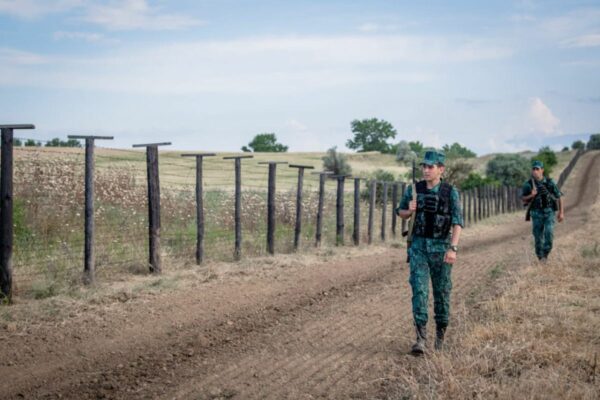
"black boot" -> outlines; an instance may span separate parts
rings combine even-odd
[[[446,328],[446,326],[442,325],[436,325],[436,335],[435,344],[434,346],[436,350],[443,350],[444,344],[444,339]]]
[[[420,355],[424,354],[426,345],[427,338],[426,327],[425,325],[415,325],[416,335],[416,341],[411,350],[412,354],[416,355]]]

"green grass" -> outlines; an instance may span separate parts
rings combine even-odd
[[[600,257],[600,245],[597,241],[594,245],[588,245],[583,247],[581,253],[584,258],[596,258]]]

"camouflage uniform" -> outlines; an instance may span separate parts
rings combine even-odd
[[[535,242],[535,251],[538,259],[546,259],[552,249],[555,217],[558,206],[554,200],[549,196],[540,192],[541,185],[545,186],[550,194],[556,199],[560,198],[562,194],[553,180],[549,178],[544,177],[541,181],[537,181],[536,185],[538,193],[531,206],[532,229]],[[531,194],[532,190],[531,178],[523,184],[522,191],[522,196],[527,196]]]
[[[451,242],[451,233],[444,238],[429,238],[417,235],[418,227],[425,224],[425,213],[418,213],[415,222],[415,231],[408,253],[410,257],[410,282],[413,294],[412,299],[412,306],[414,321],[417,326],[425,326],[428,320],[429,279],[431,278],[434,302],[434,309],[436,325],[444,328],[448,325],[450,304],[450,292],[452,287],[451,276],[452,265],[444,262],[444,258]],[[458,192],[453,186],[450,193],[450,220],[452,226],[457,225],[464,226]],[[398,210],[407,210],[412,199],[412,186],[409,186],[401,200]],[[424,203],[424,195],[417,193],[417,210],[423,209]],[[431,194],[439,193],[441,183],[427,191]]]

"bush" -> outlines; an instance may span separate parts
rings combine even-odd
[[[473,170],[473,165],[465,161],[461,160],[452,160],[446,163],[445,172],[443,176],[445,181],[449,183],[458,187],[461,187],[461,183],[466,180]]]
[[[590,150],[596,150],[600,149],[600,134],[594,134],[592,135],[591,135],[589,140],[587,144],[587,149]]]
[[[515,186],[519,186],[530,177],[530,162],[525,158],[516,154],[510,154],[504,155],[502,154],[489,161],[486,170],[487,177],[504,185]]]
[[[569,147],[568,146],[564,146],[561,151],[562,152],[567,152],[569,151]]]
[[[488,177],[483,177],[479,174],[475,172],[471,172],[466,179],[461,182],[458,186],[461,190],[468,190],[480,187],[487,185],[497,185],[500,183]]]
[[[352,169],[347,160],[346,156],[337,152],[337,147],[333,147],[328,149],[326,155],[322,157],[324,170],[332,172],[336,175],[347,175],[351,174]]]
[[[574,150],[585,149],[585,144],[583,141],[579,140],[578,140],[574,142],[573,143],[571,147]]]
[[[275,133],[262,133],[256,135],[253,139],[248,145],[241,148],[243,152],[287,152],[288,148],[289,147],[277,142],[277,139]]]
[[[405,141],[400,141],[396,148],[396,161],[406,164],[412,163],[413,160],[417,161],[418,157],[416,152],[412,150],[410,144]]]
[[[552,173],[554,168],[558,162],[557,157],[554,151],[549,148],[551,147],[545,146],[540,149],[537,155],[532,158],[532,160],[538,160],[544,163],[544,172],[545,176],[549,177]]]
[[[456,142],[451,145],[444,145],[442,149],[445,154],[447,159],[466,158],[475,158],[477,154]]]
[[[376,190],[376,200],[378,204],[382,204],[383,194],[383,185],[379,182],[388,182],[393,183],[397,181],[393,173],[382,169],[378,169],[370,176],[368,181],[367,186],[361,193],[361,200],[367,201],[370,197],[370,182],[373,180],[377,181]],[[388,185],[388,203],[392,201],[391,194],[391,185]]]

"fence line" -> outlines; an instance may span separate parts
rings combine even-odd
[[[195,258],[197,263],[229,251],[233,260],[240,260],[243,254],[273,254],[284,251],[295,251],[311,242],[319,246],[323,241],[343,246],[345,232],[351,234],[353,245],[360,245],[362,235],[368,244],[373,244],[376,229],[380,229],[379,242],[385,242],[388,231],[395,238],[397,219],[395,209],[406,190],[406,182],[368,182],[361,193],[360,178],[355,178],[353,187],[344,188],[345,176],[328,176],[323,172],[312,173],[307,180],[302,171],[310,165],[282,167],[280,176],[275,176],[275,165],[286,161],[269,162],[269,169],[263,172],[251,171],[242,173],[241,160],[253,157],[249,155],[225,157],[200,168],[188,159],[177,164],[171,151],[162,154],[161,166],[178,167],[183,174],[158,172],[158,144],[146,145],[147,179],[142,178],[144,153],[136,150],[114,150],[122,154],[136,155],[136,159],[104,154],[96,154],[96,163],[103,163],[100,175],[96,177],[96,195],[90,197],[88,176],[84,189],[81,173],[74,170],[64,180],[70,186],[71,196],[61,187],[51,193],[37,192],[28,194],[17,187],[17,202],[28,201],[26,209],[32,212],[18,218],[27,218],[32,225],[42,217],[46,236],[19,236],[16,248],[18,277],[33,277],[50,273],[62,274],[81,268],[76,260],[83,260],[84,279],[93,280],[94,267],[136,264],[158,274],[161,270],[161,239],[164,254],[172,257]],[[520,210],[520,187],[486,185],[461,192],[462,214],[467,227],[493,216]],[[98,206],[94,214],[104,217],[96,223],[81,224],[79,210],[86,204],[84,215],[87,221],[89,199],[95,199]],[[579,150],[559,177],[559,187],[563,184],[584,151]],[[344,207],[352,207],[354,219],[352,226],[344,224]],[[72,156],[78,166],[84,160],[81,153],[64,151],[52,152]],[[101,244],[95,246],[96,254],[88,252],[94,231]],[[226,177],[227,184],[216,180],[207,185],[202,176]],[[43,175],[43,160],[37,164],[48,186],[55,176]],[[115,190],[109,178],[113,174],[123,182]],[[189,183],[166,179],[158,180],[160,174],[164,177],[190,179]],[[168,222],[161,227],[160,203],[164,204],[163,217]],[[360,220],[367,218],[367,231],[361,232]],[[149,253],[148,263],[141,262],[144,251]],[[53,218],[61,222],[60,230],[55,230]],[[113,198],[104,192],[110,189],[119,195]],[[276,191],[276,183],[285,187],[285,191]],[[401,230],[405,231],[406,221],[402,219]],[[316,187],[307,186],[305,180],[314,183]],[[227,160],[235,160],[233,169]],[[27,169],[28,163],[16,163]],[[135,171],[141,175],[130,176],[131,171]],[[116,165],[105,165],[114,160]],[[391,196],[393,205],[387,204]],[[360,207],[361,202],[370,207]],[[149,235],[144,238],[144,229]]]

